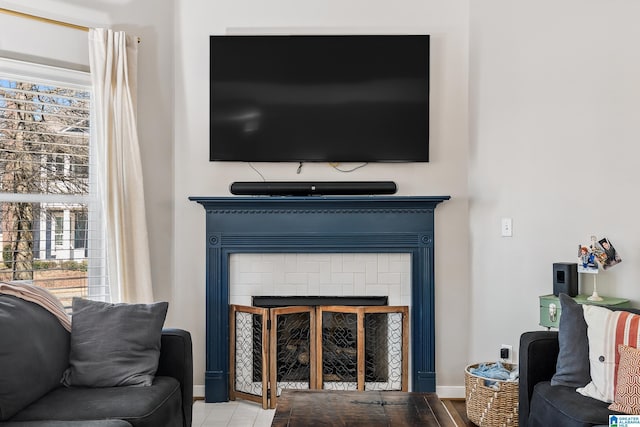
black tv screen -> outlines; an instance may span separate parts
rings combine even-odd
[[[429,35],[335,35],[251,36],[226,35],[210,37],[210,161],[284,162],[427,162],[429,158]]]

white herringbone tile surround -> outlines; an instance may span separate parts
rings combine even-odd
[[[251,305],[251,296],[389,296],[388,305],[411,305],[411,255],[407,253],[338,253],[334,254],[294,253],[232,254],[230,258],[230,304]]]

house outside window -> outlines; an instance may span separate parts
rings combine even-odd
[[[91,87],[90,74],[0,58],[0,242],[2,246],[2,259],[0,263],[0,280],[26,281],[47,288],[59,297],[66,306],[70,307],[72,296],[80,296],[109,301],[109,291],[104,262],[105,252],[102,218],[95,179],[94,142],[91,136]]]

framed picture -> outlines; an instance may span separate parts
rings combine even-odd
[[[578,250],[578,273],[598,274],[599,270],[599,265],[596,256],[596,252],[589,247],[584,245],[579,245]]]
[[[606,270],[622,261],[615,248],[607,238],[601,238],[598,242],[603,252],[604,256],[602,261],[603,269]]]

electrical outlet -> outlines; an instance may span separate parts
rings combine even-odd
[[[513,347],[510,345],[503,344],[501,345],[500,354],[500,358],[503,362],[512,363],[513,351]]]

